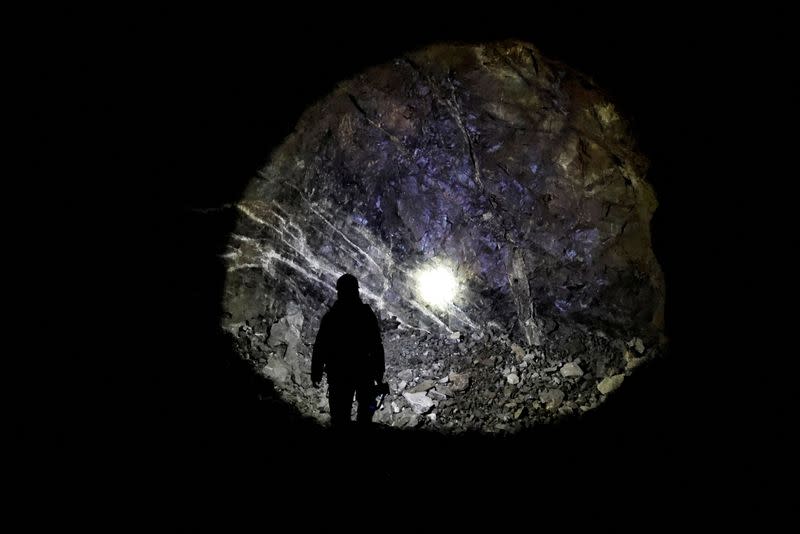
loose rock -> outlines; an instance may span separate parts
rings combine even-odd
[[[470,382],[470,375],[466,373],[457,373],[451,372],[448,376],[451,386],[452,391],[457,392],[466,390],[469,386]]]
[[[413,387],[409,389],[409,393],[414,393],[425,392],[433,388],[437,383],[433,380],[424,380],[424,381]]]
[[[550,389],[541,391],[539,394],[539,399],[545,406],[549,410],[556,410],[561,404],[564,398],[564,392],[559,389]]]
[[[403,396],[416,414],[422,415],[428,412],[434,405],[433,400],[424,392],[411,393],[409,392],[404,392]]]
[[[575,362],[569,362],[560,368],[560,373],[564,378],[572,377],[579,377],[583,375],[583,371],[581,369]]]
[[[623,383],[625,376],[624,374],[618,374],[611,377],[607,377],[603,379],[599,384],[598,382],[597,388],[603,395],[607,395],[615,390]]]

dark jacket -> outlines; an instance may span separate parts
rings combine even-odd
[[[358,300],[343,300],[339,299],[323,317],[313,348],[312,363],[312,381],[320,382],[323,372],[327,373],[329,383],[344,381],[373,381],[382,382],[385,369],[385,359],[377,317],[369,305]]]

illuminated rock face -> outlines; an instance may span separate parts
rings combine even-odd
[[[587,399],[603,400],[595,385],[607,377],[623,373],[633,353],[624,342],[637,335],[656,346],[663,319],[663,278],[651,248],[649,222],[657,204],[652,188],[645,180],[646,160],[637,152],[625,122],[589,79],[563,65],[549,61],[527,43],[507,42],[480,46],[435,46],[363,72],[306,111],[294,130],[251,184],[238,205],[239,220],[230,242],[223,326],[237,337],[242,354],[285,391],[286,399],[311,415],[318,413],[318,393],[307,392],[310,349],[321,317],[335,297],[334,281],[346,271],[359,277],[362,295],[383,321],[389,375],[411,369],[412,381],[446,377],[450,371],[470,373],[476,397],[496,383],[524,394],[511,414],[511,421],[542,421],[587,390]],[[448,288],[448,304],[435,306],[419,296],[419,274],[443,265],[456,275],[456,288]],[[553,382],[545,369],[576,361],[588,372]],[[455,422],[450,428],[494,429],[508,425],[478,418],[475,423]],[[386,424],[421,424],[401,409]],[[453,391],[437,394],[435,388],[427,394],[441,403],[456,402]],[[438,418],[425,417],[424,424],[448,425],[442,411]],[[569,339],[577,340],[578,350],[568,350]],[[547,417],[536,418],[536,402]]]

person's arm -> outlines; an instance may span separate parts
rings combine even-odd
[[[370,319],[370,352],[372,357],[372,361],[375,381],[379,384],[383,382],[385,371],[385,355],[382,343],[380,328],[378,319],[371,307],[368,307]]]
[[[311,378],[312,382],[315,387],[321,382],[327,359],[328,347],[328,317],[326,313],[322,320],[314,343],[312,355],[312,363]]]

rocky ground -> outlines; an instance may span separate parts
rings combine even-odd
[[[545,321],[549,329],[538,346],[526,349],[514,342],[499,324],[489,323],[485,332],[463,335],[459,332],[446,336],[405,328],[396,321],[382,320],[387,367],[386,376],[391,392],[375,416],[376,423],[401,428],[429,428],[448,433],[471,431],[493,433],[514,432],[532,425],[548,423],[563,417],[575,416],[595,408],[619,387],[632,370],[660,354],[662,345],[657,339],[645,341],[638,337],[625,340],[613,337],[602,331],[564,322]],[[327,384],[315,390],[309,380],[311,344],[301,341],[300,321],[296,314],[278,321],[270,330],[273,334],[258,336],[257,328],[244,324],[234,333],[241,356],[252,363],[254,371],[272,380],[283,399],[323,423],[328,423]]]

